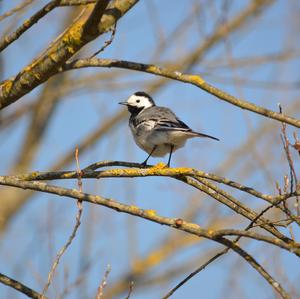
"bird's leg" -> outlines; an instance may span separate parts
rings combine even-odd
[[[167,166],[170,167],[171,158],[173,151],[174,147],[175,146],[171,144],[170,147],[170,152],[168,161]]]
[[[150,153],[146,159],[143,163],[140,164],[144,167],[147,165],[148,158],[149,159],[157,147],[156,145],[155,145]]]

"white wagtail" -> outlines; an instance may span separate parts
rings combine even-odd
[[[151,96],[144,92],[139,91],[130,96],[125,102],[121,102],[118,104],[126,105],[131,115],[129,121],[129,125],[135,141],[138,146],[149,154],[145,161],[142,163],[145,167],[150,156],[161,157],[169,153],[168,167],[170,167],[171,156],[174,151],[184,146],[188,138],[201,137],[206,137],[216,140],[220,140],[212,136],[196,132],[191,129],[183,122],[169,109],[165,107],[156,106]]]

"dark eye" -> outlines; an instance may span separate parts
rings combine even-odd
[[[136,103],[139,103],[140,101],[141,100],[136,100]]]

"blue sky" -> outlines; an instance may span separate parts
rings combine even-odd
[[[174,110],[180,118],[194,129],[220,138],[220,142],[202,139],[189,141],[185,147],[174,154],[171,166],[188,166],[223,175],[264,192],[275,193],[275,181],[282,181],[282,177],[289,171],[279,139],[280,124],[223,102],[192,85],[170,81],[153,96],[158,105],[167,106]],[[276,82],[288,84],[299,81],[300,56],[278,63],[265,64],[242,68],[212,68],[223,63],[230,63],[230,59],[245,58],[280,52],[288,49],[300,51],[296,33],[296,14],[300,9],[299,4],[293,1],[278,1],[260,16],[209,51],[189,72],[201,74],[210,83],[234,95],[276,111],[280,102],[286,112],[299,97],[299,88],[276,88]],[[77,278],[85,263],[91,263],[85,284],[86,290],[78,295],[74,290],[65,298],[86,298],[95,291],[108,263],[112,268],[107,287],[130,269],[133,258],[142,257],[163,242],[171,232],[169,228],[110,211],[103,207],[84,204],[83,220],[76,239],[61,261],[56,280],[48,295],[54,298],[62,291],[64,271],[69,273],[69,282]],[[179,61],[190,53],[210,35],[222,15],[223,1],[200,1],[201,12],[186,34],[169,42],[168,48],[158,55],[154,55],[160,38],[166,38],[191,10],[191,5],[198,1],[172,1],[149,0],[140,2],[118,23],[116,37],[111,45],[99,57],[121,59],[154,64]],[[75,220],[76,206],[74,201],[38,193],[11,222],[0,247],[1,272],[14,277],[36,289],[41,290],[54,256],[68,237]],[[31,169],[46,171],[61,157],[76,146],[87,135],[122,108],[117,103],[157,79],[151,75],[122,70],[120,79],[112,78],[122,87],[107,88],[108,81],[100,80],[93,86],[73,86],[73,90],[56,109]],[[195,221],[205,227],[234,215],[229,209],[177,181],[166,178],[140,178],[136,179],[112,179],[84,182],[84,191],[157,211],[159,215],[179,218],[187,207],[200,208]],[[177,292],[171,298],[240,298],[239,287],[245,298],[274,298],[274,293],[264,280],[234,253],[230,253],[211,265]],[[53,12],[27,32],[21,39],[3,52],[4,66],[1,80],[14,75],[31,61],[61,30],[59,25],[69,8],[62,8]],[[98,141],[92,148],[79,157],[82,168],[96,161],[105,160],[143,161],[147,155],[134,144],[126,120]],[[261,263],[276,277],[280,277],[280,269],[294,284],[299,277],[299,267],[294,257],[265,245],[244,241],[245,247],[249,252],[256,255]],[[28,114],[11,127],[0,131],[1,140],[0,151],[2,158],[0,172],[5,175],[19,151],[30,119]],[[180,265],[199,256],[204,260],[220,246],[209,241],[203,241],[184,249],[153,271],[153,275],[160,275],[175,265]],[[221,168],[250,137],[257,130],[270,123],[270,129],[266,135],[258,138],[255,145],[225,170]],[[138,287],[132,298],[159,298],[186,275],[181,274],[169,283],[140,291]],[[44,87],[40,86],[3,112],[5,114],[35,99]],[[71,79],[76,80],[89,74],[112,73],[113,69],[89,69],[69,72]],[[225,16],[228,20],[247,5],[249,1],[232,1]],[[259,88],[254,84],[235,84],[234,76],[256,82],[274,82],[274,88]],[[80,56],[84,57],[100,48],[109,35],[96,39]],[[255,208],[263,207],[261,201],[233,191],[237,198]],[[17,294],[0,284],[0,295],[4,298],[16,298]],[[221,226],[244,227],[249,223],[240,219],[239,223],[223,222]],[[3,1],[1,13],[15,5],[18,1]],[[53,182],[66,187],[76,188],[76,182]],[[235,285],[231,294],[225,294],[226,285]],[[32,14],[37,9],[35,5],[20,20]],[[289,115],[300,118],[299,110],[294,109]],[[168,160],[164,159],[151,159],[150,164]],[[234,271],[238,272],[234,280],[230,274]],[[41,7],[44,2],[38,0],[36,5]],[[74,170],[75,162],[67,167]],[[280,263],[277,259],[277,254],[284,262]],[[121,86],[129,82],[127,89]],[[294,129],[289,127],[290,137]],[[199,260],[190,271],[199,265]]]

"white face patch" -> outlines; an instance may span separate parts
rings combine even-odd
[[[145,108],[152,107],[153,105],[153,104],[147,97],[143,96],[138,96],[134,94],[128,98],[127,103],[131,106],[139,108]]]

